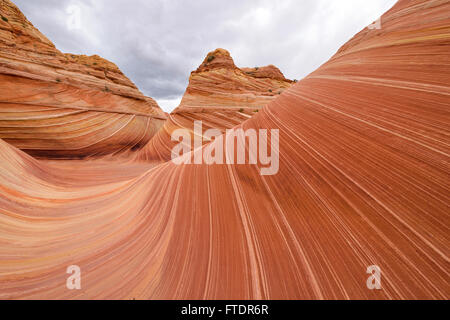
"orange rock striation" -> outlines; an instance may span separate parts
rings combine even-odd
[[[60,157],[85,157],[116,153],[145,145],[158,130],[167,117],[154,100],[143,95],[136,87],[118,68],[115,64],[95,55],[90,57],[82,55],[63,54],[42,34],[34,27],[10,0],[0,0],[0,7],[0,115],[0,138],[35,156],[47,158]]]
[[[136,167],[124,177],[123,168],[112,166],[97,170],[91,162],[83,160],[85,172],[75,175],[69,166],[59,165],[57,170],[0,140],[0,299],[347,299],[450,299],[449,273],[449,196],[450,52],[450,2],[437,0],[401,0],[381,18],[382,28],[361,31],[321,68],[290,88],[240,126],[245,129],[280,129],[280,170],[275,176],[261,176],[257,165],[177,165],[172,161],[149,167]],[[66,289],[67,267],[76,264],[82,269],[81,290]],[[381,267],[381,290],[369,290],[366,285],[370,265]]]
[[[171,133],[178,129],[187,129],[192,131],[195,119],[203,122],[203,131],[214,128],[224,131],[241,123],[250,118],[270,102],[276,98],[292,85],[293,81],[286,79],[279,69],[272,65],[265,67],[249,69],[247,68],[241,69],[235,66],[234,62],[228,51],[220,48],[209,53],[197,70],[191,73],[188,86],[180,104],[170,115],[164,126],[138,155],[138,159],[157,160],[170,160],[172,147],[177,143],[171,141]],[[205,141],[210,140],[205,137]]]

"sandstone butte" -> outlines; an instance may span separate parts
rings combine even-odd
[[[260,176],[257,165],[177,165],[171,160],[151,167],[129,160],[126,169],[116,166],[97,166],[87,160],[78,160],[85,166],[76,171],[62,164],[56,169],[48,163],[34,158],[5,141],[0,141],[0,298],[5,299],[297,299],[449,299],[449,196],[450,2],[437,0],[400,0],[381,17],[381,29],[365,29],[357,34],[320,68],[292,86],[237,127],[280,129],[280,171],[274,176]],[[79,265],[82,272],[82,290],[66,290],[67,266]],[[377,264],[382,270],[381,290],[368,290],[366,267]],[[16,82],[7,77],[1,81],[11,88]],[[26,80],[17,78],[17,86]]]
[[[67,158],[96,156],[116,153],[144,146],[162,125],[166,116],[154,100],[143,95],[136,87],[118,68],[115,64],[95,55],[91,56],[63,54],[42,34],[33,26],[10,0],[0,0],[0,138],[32,155],[44,158],[62,157]]]
[[[264,67],[248,68],[238,68],[227,50],[219,48],[209,53],[197,70],[191,73],[188,86],[179,106],[170,115],[163,127],[145,147],[134,157],[141,160],[166,161],[171,159],[171,151],[178,142],[170,140],[172,133],[178,129],[188,129],[194,138],[194,120],[202,121],[203,131],[213,128],[223,131],[232,128],[249,119],[291,86],[294,82],[285,78],[279,69],[272,65]],[[202,137],[205,142],[210,141],[208,137]]]

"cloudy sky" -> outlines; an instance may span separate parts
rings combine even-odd
[[[190,72],[198,67],[208,52],[220,47],[229,50],[238,67],[251,67],[275,64],[289,79],[300,79],[310,73],[327,60],[348,40],[356,33],[374,21],[394,4],[395,0],[231,0],[224,1],[208,0],[12,0],[38,29],[42,32],[63,52],[92,55],[97,54],[113,62],[147,95],[155,98],[163,109],[169,112],[177,106],[186,88]]]

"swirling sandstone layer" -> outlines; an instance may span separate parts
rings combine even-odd
[[[229,52],[223,49],[216,49],[208,54],[197,70],[191,73],[188,86],[179,107],[173,111],[162,128],[149,143],[138,155],[138,159],[162,160],[166,161],[171,159],[171,151],[176,142],[171,141],[171,134],[178,129],[186,129],[192,132],[193,137],[194,121],[202,121],[204,131],[213,128],[223,131],[232,128],[250,118],[270,102],[276,98],[292,85],[293,81],[286,79],[279,69],[272,65],[264,67],[248,68],[241,69],[236,66]],[[204,141],[210,141],[205,136]]]
[[[399,2],[382,17],[382,29],[362,30],[325,65],[286,91],[241,126],[246,129],[280,129],[280,171],[274,176],[260,176],[258,165],[177,165],[170,161],[151,168],[136,169],[126,178],[118,167],[103,168],[96,177],[92,165],[86,161],[90,184],[86,186],[69,178],[64,181],[64,167],[55,170],[0,140],[0,298],[135,299],[428,299],[449,299],[449,196],[450,52],[450,2],[436,0]],[[382,269],[381,290],[368,290],[366,268],[376,264]],[[81,268],[81,290],[66,289],[67,267],[74,264]],[[104,172],[108,169],[108,181],[101,182]]]
[[[131,149],[136,149],[145,145],[158,130],[166,118],[165,115],[154,100],[144,96],[128,78],[120,71],[116,65],[98,56],[91,57],[61,53],[53,44],[32,25],[13,3],[8,0],[0,0],[0,138],[32,155],[47,158],[62,157],[66,158],[95,156],[116,153]]]

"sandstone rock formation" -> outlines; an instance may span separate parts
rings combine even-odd
[[[258,165],[176,165],[172,160],[150,168],[142,167],[126,178],[118,167],[104,168],[96,177],[90,161],[81,161],[89,171],[89,185],[64,181],[64,165],[52,171],[48,164],[34,159],[7,143],[0,141],[0,299],[7,299],[296,299],[449,299],[449,251],[449,168],[450,26],[450,2],[437,0],[401,0],[382,17],[382,28],[361,31],[321,68],[293,86],[240,126],[246,129],[280,129],[280,171],[274,176],[260,176]],[[76,264],[82,269],[82,290],[66,290],[67,267]],[[377,264],[382,270],[381,290],[368,290],[366,267]],[[104,176],[107,169],[109,181],[93,183]]]
[[[10,0],[0,0],[0,7],[0,111],[0,138],[33,155],[47,158],[60,157],[65,158],[95,156],[121,152],[132,148],[136,149],[146,144],[167,118],[154,100],[144,96],[128,78],[120,71],[116,65],[98,56],[91,57],[62,53],[43,35],[34,27]]]
[[[250,76],[257,78],[262,78],[262,79],[266,78],[271,79],[278,80],[282,82],[286,82],[286,81],[290,82],[292,81],[286,79],[282,73],[276,66],[272,65],[269,65],[264,67],[246,68],[242,68],[240,69]]]
[[[212,128],[223,130],[234,127],[249,119],[270,102],[276,98],[292,85],[293,81],[286,79],[279,69],[272,65],[258,68],[237,68],[228,50],[216,49],[208,54],[197,70],[191,73],[188,86],[179,107],[172,112],[164,126],[138,155],[138,159],[163,160],[171,160],[171,151],[176,142],[171,141],[171,133],[178,129],[187,129],[192,131],[195,119],[203,122],[203,131]]]

